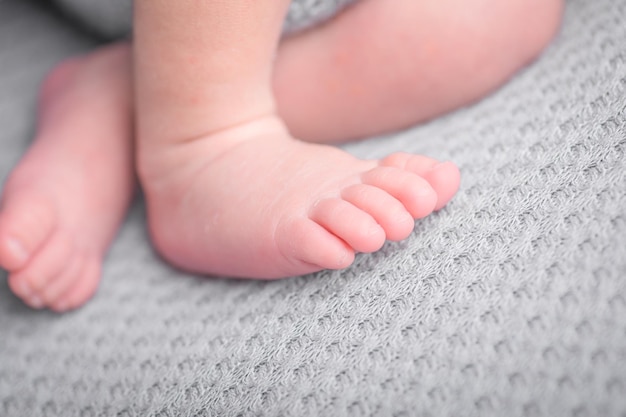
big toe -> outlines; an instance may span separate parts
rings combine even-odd
[[[401,202],[414,219],[422,218],[432,213],[438,198],[436,193],[428,182],[424,178],[409,171],[394,167],[380,166],[363,174],[361,179],[364,184],[376,187],[386,192]]]
[[[54,229],[56,218],[55,211],[48,203],[19,195],[7,195],[4,200],[0,214],[0,266],[9,271],[14,271],[24,267],[49,237]]]
[[[46,289],[53,282],[59,278],[71,263],[73,258],[74,248],[74,244],[62,234],[57,232],[52,235],[32,257],[26,266],[10,274],[9,280],[9,284],[14,293],[22,299],[25,303],[34,308],[42,308],[47,305],[47,301],[44,296]]]
[[[424,177],[431,185],[436,192],[438,197],[435,211],[439,210],[445,206],[452,199],[459,189],[460,185],[460,172],[457,166],[451,162],[441,162],[436,165],[425,174]]]

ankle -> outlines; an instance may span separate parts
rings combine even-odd
[[[190,158],[183,157],[193,154],[203,154],[202,165],[210,163],[236,147],[251,141],[264,141],[270,148],[277,141],[293,140],[289,134],[285,123],[275,113],[269,113],[246,120],[195,136],[186,137],[181,136],[165,141],[152,141],[148,137],[143,141],[139,141],[139,147],[136,156],[136,166],[140,180],[145,184],[163,181],[170,173],[175,176],[179,176],[181,172],[196,169],[187,163]],[[179,165],[181,161],[185,162],[184,166]]]
[[[268,86],[251,85],[243,82],[235,84],[229,83],[208,86],[199,91],[189,92],[170,91],[166,87],[161,91],[144,94],[140,90],[137,97],[138,111],[138,141],[153,144],[161,143],[165,145],[202,137],[206,137],[235,126],[243,125],[250,121],[270,116],[276,113],[275,101]]]

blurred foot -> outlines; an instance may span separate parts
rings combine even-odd
[[[132,113],[129,50],[124,47],[108,47],[86,56],[64,62],[51,72],[41,89],[39,126],[35,141],[5,184],[0,207],[0,265],[9,272],[9,285],[14,293],[32,308],[47,308],[61,312],[81,306],[94,294],[100,280],[102,260],[122,220],[132,195],[134,181],[132,149]]]

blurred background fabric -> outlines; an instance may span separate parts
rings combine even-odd
[[[132,12],[132,0],[53,0],[67,15],[73,17],[77,22],[97,35],[105,39],[114,39],[128,36],[131,32]],[[307,28],[326,20],[348,5],[357,0],[292,0],[291,4],[285,19],[284,31],[288,33]]]

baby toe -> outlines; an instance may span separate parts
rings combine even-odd
[[[22,276],[18,276],[14,273],[11,273],[8,278],[8,284],[11,291],[25,303],[33,308],[43,308],[43,303],[37,295],[35,291],[31,288],[26,280]]]
[[[60,297],[54,304],[53,309],[56,311],[63,312],[78,308],[85,304],[88,300],[92,298],[96,292],[100,281],[102,271],[101,268],[101,263],[96,257],[85,259],[83,266],[77,275],[73,286],[67,291],[65,295]]]
[[[407,238],[411,233],[414,227],[415,222],[413,218],[401,202],[380,188],[365,184],[358,184],[347,188],[342,191],[342,198],[372,216],[375,220],[383,229],[388,240],[398,241]]]
[[[430,170],[424,174],[424,178],[429,182],[437,194],[437,202],[435,206],[435,210],[439,210],[445,206],[454,196],[457,192],[460,186],[460,172],[457,166],[451,162],[443,162],[436,165]]]
[[[64,271],[61,273],[42,290],[39,293],[47,306],[53,310],[59,312],[65,311],[59,307],[60,301],[77,285],[85,268],[84,256],[74,256],[72,260],[67,265]]]
[[[53,231],[56,220],[55,212],[44,202],[31,201],[19,195],[8,193],[4,198],[2,210],[0,212],[0,265],[11,272],[24,267],[50,236]]]
[[[354,251],[346,243],[317,223],[308,218],[300,218],[291,221],[279,228],[276,235],[278,247],[283,255],[289,259],[312,266],[309,272],[313,272],[322,269],[342,269],[351,265],[354,260]],[[300,269],[303,265],[297,265]]]
[[[380,161],[380,165],[383,166],[393,167],[412,172],[417,175],[422,176],[440,161],[423,155],[406,153],[404,152],[397,152],[388,156]]]
[[[73,249],[73,244],[60,233],[55,233],[33,256],[30,262],[22,269],[15,274],[21,276],[35,292],[40,292],[66,268],[72,259]]]
[[[427,180],[437,195],[437,202],[434,210],[439,210],[451,200],[458,190],[460,183],[460,173],[456,165],[450,162],[441,162],[435,159],[421,155],[399,152],[390,155],[379,162],[381,166],[396,167],[413,173]]]
[[[59,277],[72,259],[72,255],[73,245],[59,233],[55,233],[45,243],[33,256],[29,263],[23,268],[11,274],[12,288],[17,289],[16,294],[22,298],[27,304],[34,308],[42,308],[47,304],[41,294],[47,286]],[[27,293],[24,293],[23,289],[28,289]]]
[[[385,233],[383,229],[375,220],[371,215],[345,200],[337,198],[320,200],[312,209],[310,215],[311,220],[317,223],[352,247],[355,251],[368,253],[379,250],[385,242]]]
[[[433,211],[437,202],[437,195],[429,183],[424,178],[412,173],[398,168],[381,166],[366,172],[362,177],[362,182],[381,189],[401,202],[413,218],[417,219],[425,217]]]

